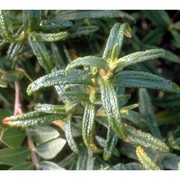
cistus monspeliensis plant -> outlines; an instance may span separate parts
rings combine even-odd
[[[131,26],[127,23],[115,23],[110,31],[102,56],[98,56],[90,55],[82,57],[77,57],[66,65],[59,68],[54,60],[47,47],[49,42],[54,51],[59,48],[53,42],[61,40],[63,44],[66,39],[76,36],[73,30],[73,23],[70,21],[72,13],[68,16],[70,18],[42,20],[40,11],[23,11],[23,24],[15,34],[11,35],[8,29],[8,24],[6,20],[5,13],[2,11],[0,15],[0,27],[2,42],[6,44],[10,43],[8,54],[9,59],[15,56],[22,47],[24,43],[28,43],[39,63],[46,73],[29,84],[27,88],[27,93],[30,97],[33,93],[37,95],[42,91],[53,87],[57,93],[58,97],[56,104],[50,102],[46,103],[35,102],[34,111],[23,113],[19,113],[3,118],[2,122],[10,127],[16,131],[16,127],[25,137],[24,130],[32,136],[36,155],[39,156],[39,161],[42,167],[49,164],[53,167],[52,162],[46,160],[53,158],[60,152],[67,142],[71,152],[66,158],[75,159],[76,169],[136,169],[157,170],[164,169],[164,160],[170,153],[170,148],[162,135],[155,117],[152,103],[147,89],[151,89],[171,93],[180,93],[180,88],[177,84],[158,75],[140,70],[133,70],[132,66],[140,63],[165,57],[165,51],[158,48],[135,52],[128,54],[122,53],[123,49],[123,41],[132,37]],[[136,159],[126,164],[120,161],[117,165],[113,165],[113,156],[121,157],[121,148],[127,151],[124,155]],[[132,94],[128,90],[131,88],[137,89],[139,99],[137,103],[131,103]],[[21,163],[30,164],[28,160],[28,149],[24,147],[18,147],[19,151],[26,152]],[[55,165],[54,168],[66,167],[65,159],[63,167],[63,162]],[[59,127],[64,132],[64,136],[60,134],[54,126]],[[16,69],[16,75],[19,77],[23,71]],[[103,16],[104,11],[101,11],[96,15]],[[0,156],[2,156],[5,149],[1,149]],[[83,31],[91,31],[88,28]],[[83,16],[81,10],[79,15]],[[139,107],[139,111],[134,110]],[[2,137],[6,133],[2,132]],[[122,15],[126,16],[122,11]],[[93,11],[91,15],[93,18]]]

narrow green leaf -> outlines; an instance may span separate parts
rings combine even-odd
[[[8,85],[7,81],[0,78],[0,87],[2,88],[6,88]]]
[[[49,161],[41,161],[40,164],[40,168],[43,170],[65,170],[65,169],[61,167],[57,164],[53,162]]]
[[[80,151],[80,155],[79,153],[78,159],[76,165],[76,170],[92,170],[94,169],[94,165],[95,157],[94,159],[92,151],[89,150],[85,148],[84,148]]]
[[[180,57],[174,53],[168,50],[165,50],[165,54],[164,59],[168,60],[168,61],[180,64]]]
[[[88,34],[93,33],[99,29],[99,27],[98,26],[94,26],[90,25],[92,26],[88,26],[78,27],[74,28],[70,34],[70,38],[75,38],[79,37],[83,35],[90,35]]]
[[[82,129],[82,134],[83,140],[85,144],[88,148],[94,152],[99,153],[103,151],[95,145],[94,140],[94,138],[95,134],[94,136],[95,126],[94,122],[95,120],[95,108],[93,104],[88,103],[85,105],[84,116],[83,114]]]
[[[50,126],[41,126],[43,125],[39,126],[32,127],[28,130],[30,130],[30,133],[34,141],[38,144],[42,144],[51,140],[59,137],[60,135],[59,131],[56,129]]]
[[[163,164],[166,169],[177,170],[178,170],[178,164],[180,161],[180,156],[177,155],[173,153],[168,153],[163,159]]]
[[[61,138],[57,138],[45,143],[37,145],[36,147],[37,153],[38,155],[45,159],[51,159],[55,157],[56,157],[57,154],[62,150],[66,143],[66,140]]]
[[[20,43],[11,43],[8,49],[7,53],[7,57],[9,60],[13,60],[13,59],[19,52],[19,51],[22,47],[23,46],[23,42],[18,42]]]
[[[25,27],[28,31],[32,31],[39,30],[39,27],[41,19],[41,11],[39,10],[24,10],[23,12],[23,16],[24,20],[23,18],[25,26]]]
[[[31,35],[34,36],[32,37],[36,39],[36,41],[41,41],[52,42],[61,40],[65,40],[68,36],[68,32],[51,33],[40,33],[32,32]]]
[[[124,163],[119,163],[111,167],[110,166],[110,170],[144,170],[144,169],[140,163],[131,162],[133,163],[122,164]]]
[[[101,98],[103,105],[104,108],[107,114],[107,116],[109,123],[111,127],[120,138],[124,139],[126,136],[126,135],[123,123],[122,122],[121,116],[119,110],[118,99],[115,91],[110,81],[108,80],[104,80],[99,78],[100,89],[101,93]]]
[[[65,114],[65,109],[64,105],[58,105],[46,104],[42,104],[38,103],[34,108],[35,111],[47,113],[58,114]]]
[[[15,149],[5,148],[0,150],[0,164],[4,164],[14,166],[18,165],[24,162],[29,155],[29,151],[28,149],[24,147],[22,147]]]
[[[17,81],[21,80],[24,76],[25,74],[24,70],[18,69],[20,70],[11,70],[7,71],[4,73],[3,74],[1,77],[3,79],[9,81]]]
[[[121,50],[122,45],[124,37],[125,34],[127,37],[131,37],[131,30],[130,26],[126,23],[125,23],[121,25],[118,23],[116,23],[112,28],[110,32],[109,38],[108,38],[105,49],[103,54],[103,58],[106,59],[114,59],[118,58],[119,54]],[[113,52],[113,51],[115,45],[117,46],[115,52]]]
[[[50,31],[48,30],[52,31],[56,31],[57,29],[57,31],[69,28],[74,24],[70,21],[62,19],[46,19],[48,20],[44,20],[40,22],[40,26],[43,30],[48,31],[46,30]]]
[[[110,126],[108,129],[108,130],[106,139],[105,144],[103,156],[104,160],[106,160],[106,161],[110,159],[112,155],[114,149],[117,143],[118,139],[118,137],[111,128]]]
[[[74,153],[79,153],[79,149],[76,142],[75,141],[73,137],[72,130],[72,121],[71,123],[72,119],[71,121],[72,116],[73,115],[69,114],[66,119],[64,128],[65,130],[65,134],[67,142],[72,151],[76,152]]]
[[[180,87],[176,84],[164,78],[150,73],[138,71],[125,71],[117,73],[115,76],[114,76],[112,81],[115,86],[125,87],[129,87],[144,88],[157,89],[173,93],[179,93],[180,91]]]
[[[45,42],[36,41],[34,36],[30,35],[29,38],[29,43],[32,49],[34,54],[37,58],[39,62],[40,65],[48,72],[50,72],[54,65],[54,62],[52,62],[52,59],[44,43]]]
[[[127,138],[126,137],[125,141],[136,145],[140,145],[146,148],[149,148],[155,151],[166,153],[169,152],[169,147],[163,142],[159,139],[155,137],[148,133],[146,133],[140,130],[138,130],[131,126],[127,126],[126,124]]]
[[[160,131],[156,120],[155,117],[153,107],[148,93],[146,89],[140,88],[139,91],[139,110],[140,112],[146,120],[147,122],[147,124],[152,135],[159,138],[161,137]]]
[[[105,70],[106,72],[108,69],[108,63],[101,58],[93,56],[85,56],[87,57],[82,57],[78,58],[70,63],[66,68],[66,72],[67,71],[73,68],[80,66],[89,66],[96,67],[100,69],[100,68]]]
[[[74,11],[66,10],[64,11],[60,11],[58,14],[60,18],[67,20],[78,20],[86,18],[92,18],[90,19],[99,18],[110,18],[117,17],[126,18],[130,20],[135,21],[135,18],[127,13],[122,11],[110,10],[107,11],[103,10],[91,10],[81,11],[83,10],[79,11],[78,10]]]
[[[138,146],[136,149],[136,154],[138,158],[138,159],[144,167],[146,170],[160,170],[160,169],[148,156],[141,146]]]
[[[173,24],[173,28],[177,30],[180,30],[180,21],[177,22]]]
[[[86,78],[85,75],[84,71],[80,70],[72,70],[65,73],[64,70],[58,70],[60,71],[56,71],[44,76],[39,78],[28,86],[27,91],[27,92],[30,96],[33,92],[40,90],[39,89],[47,87],[60,85],[73,84],[82,84],[91,85],[92,83],[92,81],[91,80]]]
[[[29,162],[25,162],[25,163],[18,165],[14,166],[7,170],[34,170],[34,166],[33,163]]]
[[[20,147],[22,143],[26,136],[25,132],[22,130],[21,129],[12,127],[13,128],[8,128],[3,131],[1,137],[2,142],[9,147],[14,149]]]
[[[153,59],[164,57],[165,53],[165,51],[161,49],[151,49],[153,50],[148,50],[144,51],[136,52],[123,57],[117,60],[116,64],[116,68],[118,68],[122,69],[128,66],[138,63]]]
[[[172,32],[171,30],[171,33],[174,38],[172,42],[173,44],[174,45],[178,48],[180,48],[180,32],[176,31],[177,30],[173,30]]]
[[[9,125],[9,126],[24,127],[32,126],[40,124],[47,123],[45,124],[52,122],[50,121],[56,120],[62,118],[62,115],[50,114],[41,113],[36,111],[32,111],[32,112],[25,113],[21,115],[7,117],[3,119],[3,123]]]

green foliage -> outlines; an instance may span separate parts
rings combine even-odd
[[[179,82],[179,66],[180,60],[178,55],[179,47],[179,24],[168,11],[93,11],[42,11],[38,10],[10,11],[0,10],[0,86],[1,90],[0,99],[0,120],[0,165],[11,170],[30,170],[34,169],[51,170],[55,169],[86,170],[145,170],[178,169],[180,161],[180,135],[179,122],[180,117],[179,108],[180,89]],[[169,40],[165,41],[166,35]]]

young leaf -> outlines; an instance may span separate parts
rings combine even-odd
[[[39,90],[39,89],[47,87],[60,85],[73,84],[82,84],[91,85],[92,83],[93,82],[89,79],[85,78],[85,74],[84,71],[80,70],[74,70],[68,71],[67,75],[64,71],[65,70],[58,70],[60,71],[56,71],[42,77],[41,77],[29,85],[27,89],[27,93],[30,95],[34,92]]]
[[[136,149],[136,154],[138,158],[138,159],[144,167],[146,170],[160,170],[160,169],[148,156],[141,146],[138,146]]]
[[[2,132],[1,139],[3,143],[9,147],[14,149],[20,147],[20,146],[25,138],[26,136],[25,132],[22,130],[18,128],[8,128],[6,129]]]
[[[44,20],[40,22],[40,26],[43,30],[48,31],[53,31],[53,32],[57,30],[57,31],[69,28],[74,24],[70,21],[62,19],[46,19],[48,20]]]
[[[33,111],[31,112],[25,113],[21,115],[7,117],[3,119],[3,123],[9,125],[9,126],[24,127],[32,126],[45,123],[49,123],[54,120],[56,120],[62,118],[62,115],[50,114],[46,114],[35,111]]]
[[[124,140],[127,142],[129,142],[136,145],[140,145],[144,147],[152,149],[152,150],[160,152],[165,153],[169,152],[169,147],[159,139],[155,137],[154,138],[151,134],[143,132],[140,130],[138,130],[131,126],[127,126],[126,124],[127,138]]]
[[[108,128],[107,137],[105,143],[105,145],[103,155],[104,160],[106,160],[106,161],[110,159],[112,155],[115,145],[116,146],[118,139],[118,137],[111,128],[111,127]]]
[[[36,38],[34,36],[30,35],[29,38],[29,43],[32,49],[34,54],[37,58],[39,62],[40,65],[48,72],[50,72],[54,65],[54,62],[52,62],[52,59],[44,43],[44,42],[37,41],[35,40]]]
[[[148,93],[146,89],[140,88],[139,91],[139,108],[140,112],[146,120],[147,122],[147,124],[152,135],[159,138],[161,137],[160,131],[156,120],[154,114],[154,112],[152,104]]]
[[[51,33],[40,33],[32,32],[31,34],[36,40],[37,41],[39,42],[40,41],[52,42],[66,39],[68,36],[68,32]]]
[[[20,147],[20,148],[13,149],[7,148],[1,149],[0,152],[0,164],[4,164],[14,166],[18,165],[24,162],[29,155],[29,151],[28,149],[24,147]]]
[[[122,69],[128,66],[141,62],[153,59],[164,57],[165,53],[165,51],[161,49],[151,49],[153,50],[149,50],[137,52],[130,54],[121,58],[116,61],[116,66],[117,70],[118,68]]]
[[[108,69],[108,63],[103,59],[98,57],[92,56],[85,56],[87,57],[82,57],[78,58],[70,63],[66,68],[66,72],[67,71],[73,68],[80,66],[88,66],[97,67],[99,70],[100,68],[105,70],[106,72]]]
[[[67,116],[65,123],[65,128],[64,126],[65,132],[65,134],[67,142],[72,151],[76,152],[74,153],[79,153],[79,150],[77,145],[73,137],[72,132],[71,123],[72,125],[71,121],[72,115],[71,114]]]
[[[66,140],[61,138],[57,138],[45,143],[37,145],[36,147],[37,153],[38,155],[45,159],[51,159],[55,157],[62,149],[65,145],[66,144]]]
[[[131,37],[131,30],[130,26],[126,23],[125,23],[121,25],[118,23],[116,24],[112,27],[112,28],[110,32],[109,38],[108,38],[105,49],[103,55],[103,59],[114,59],[118,58],[119,54],[121,50],[122,45],[124,37],[125,34],[127,37]],[[113,50],[116,45],[115,51],[114,49],[114,53]]]
[[[87,103],[86,103],[83,117],[82,126],[82,134],[83,140],[85,144],[88,148],[94,152],[99,153],[103,151],[94,144],[94,139],[95,123],[94,125],[95,117],[95,108],[93,104]]]
[[[164,78],[150,73],[138,71],[124,71],[118,73],[113,77],[112,81],[115,86],[124,87],[129,87],[144,88],[157,89],[162,90],[173,93],[179,93],[180,91],[180,87],[176,84]]]

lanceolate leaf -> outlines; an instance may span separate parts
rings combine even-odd
[[[124,72],[120,72],[115,76],[114,76],[112,81],[115,86],[125,87],[129,87],[146,88],[163,90],[169,92],[176,93],[180,92],[180,87],[176,84],[164,78],[150,73],[138,71],[122,71]]]
[[[144,167],[146,170],[160,170],[160,169],[148,156],[141,146],[138,146],[136,149],[136,154],[138,158],[138,159]]]
[[[29,37],[29,43],[32,49],[34,54],[37,58],[39,62],[39,63],[47,72],[51,72],[50,71],[53,67],[54,66],[54,62],[52,62],[52,58],[51,58],[49,53],[44,43],[44,42],[37,41],[35,37],[31,35]]]
[[[72,134],[72,130],[71,125],[72,125],[71,121],[72,115],[71,114],[67,116],[65,123],[65,128],[64,126],[65,132],[65,134],[67,142],[70,148],[76,153],[80,152],[79,151],[78,147],[74,139]]]
[[[45,124],[52,122],[50,121],[56,120],[62,118],[62,115],[48,114],[43,113],[35,111],[32,112],[26,113],[25,113],[21,115],[7,117],[3,119],[3,123],[9,125],[9,126],[24,127],[32,126],[40,124],[47,123]]]
[[[42,88],[59,85],[74,84],[82,84],[91,85],[92,83],[93,82],[89,79],[85,78],[85,73],[81,70],[76,70],[70,71],[66,74],[63,70],[58,70],[60,71],[53,72],[49,74],[42,77],[41,77],[29,85],[27,89],[27,92],[30,96],[33,92],[37,91]]]
[[[152,135],[159,138],[161,137],[160,131],[156,120],[154,114],[153,106],[152,106],[149,95],[146,89],[141,88],[140,90],[139,88],[139,108],[140,112],[146,120],[147,122],[147,124]]]
[[[151,134],[143,132],[140,130],[138,130],[131,126],[127,126],[126,124],[127,138],[126,137],[125,141],[133,144],[138,145],[145,146],[143,147],[149,148],[155,151],[166,153],[169,152],[169,147],[163,142],[159,139],[155,137],[154,138]]]
[[[89,66],[87,65],[94,67],[96,67],[100,69],[101,68],[105,70],[106,72],[108,69],[108,63],[103,59],[98,57],[92,56],[85,56],[87,57],[82,57],[78,58],[70,63],[66,68],[66,72],[67,71],[72,68],[74,68],[80,66]]]
[[[131,29],[129,25],[125,23],[121,25],[118,23],[116,24],[115,24],[111,30],[109,37],[107,41],[105,49],[103,54],[103,58],[106,59],[114,59],[118,58],[119,53],[120,53],[124,37],[125,34],[127,37],[131,37]],[[115,45],[117,45],[116,50],[114,50],[115,52],[113,53],[113,49]]]
[[[43,144],[37,145],[36,148],[38,155],[45,159],[51,159],[55,157],[62,149],[65,145],[66,144],[66,140],[61,138],[57,138]]]
[[[86,146],[92,150],[94,152],[99,153],[103,151],[94,144],[94,139],[95,123],[94,125],[95,117],[95,108],[93,104],[88,103],[85,105],[84,116],[83,114],[82,130],[82,134],[83,140]]]
[[[107,114],[107,116],[109,123],[111,127],[120,138],[124,139],[126,136],[126,135],[123,123],[122,122],[121,116],[119,111],[118,100],[116,93],[110,81],[108,80],[104,80],[99,78],[100,89],[101,93],[101,98],[103,105],[104,108]]]
[[[30,34],[33,35],[34,38],[38,41],[45,41],[50,42],[62,40],[66,39],[68,36],[68,32],[51,33],[46,33],[48,34],[44,33],[38,33],[34,32]]]
[[[20,70],[11,70],[4,73],[3,74],[1,77],[2,77],[2,79],[9,81],[18,81],[22,79],[25,73],[23,70],[19,69]]]
[[[8,50],[7,54],[7,58],[11,60],[13,60],[13,58],[17,55],[19,51],[22,47],[23,46],[23,42],[18,42],[20,43],[11,43]]]
[[[57,164],[53,162],[49,161],[41,161],[40,164],[40,168],[43,170],[66,170],[64,169]]]
[[[18,165],[24,162],[29,155],[29,151],[28,149],[24,147],[22,147],[15,149],[5,148],[0,150],[0,164],[12,165],[13,166]]]
[[[122,69],[128,66],[141,62],[149,60],[158,58],[163,57],[164,57],[165,53],[165,51],[161,49],[151,49],[153,50],[149,50],[137,52],[131,54],[123,57],[117,60],[116,65],[117,67],[115,68],[119,68]]]
[[[107,160],[105,161],[109,160],[112,155],[115,145],[116,146],[118,139],[118,137],[111,128],[110,126],[108,129],[107,137],[105,143],[104,151],[103,156],[104,160]]]

